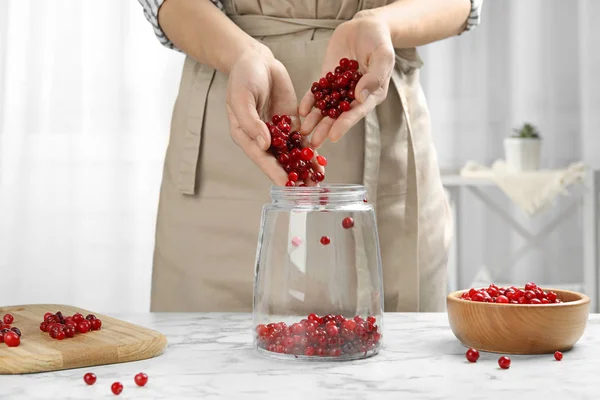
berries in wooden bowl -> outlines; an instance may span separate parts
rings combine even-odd
[[[463,345],[483,351],[511,354],[549,354],[570,349],[582,336],[586,326],[589,313],[589,298],[583,294],[566,290],[554,289],[550,290],[538,288],[534,283],[528,283],[527,287],[500,288],[492,284],[488,288],[463,290],[452,293],[447,297],[447,310],[450,326],[454,334]],[[533,298],[529,291],[534,292]],[[549,303],[543,302],[544,297]],[[478,293],[484,298],[482,301]],[[508,301],[502,297],[507,297]]]

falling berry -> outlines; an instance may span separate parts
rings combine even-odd
[[[478,350],[473,348],[469,348],[466,353],[466,357],[469,362],[474,363],[478,360],[480,355]]]
[[[330,238],[326,236],[322,236],[320,240],[320,243],[324,245],[326,245],[330,244]]]
[[[293,238],[291,242],[293,246],[297,247],[301,245],[302,241],[299,237],[297,237],[297,236]]]
[[[317,163],[321,166],[326,166],[327,164],[327,159],[323,156],[320,155],[316,157]]]
[[[88,385],[93,385],[96,381],[97,378],[95,374],[91,373],[86,373],[83,378],[85,383]]]
[[[563,356],[562,352],[558,351],[557,350],[554,354],[554,356],[555,360],[560,361],[562,360]]]
[[[503,356],[498,359],[498,364],[500,368],[504,369],[508,369],[510,366],[511,362],[510,358],[506,356]]]
[[[343,219],[342,224],[343,228],[348,229],[353,227],[354,226],[354,222],[353,218],[349,217],[347,217]]]

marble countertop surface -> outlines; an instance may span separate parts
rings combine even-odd
[[[472,364],[465,360],[465,348],[455,339],[448,325],[446,314],[401,313],[385,315],[384,327],[385,347],[378,355],[363,360],[335,363],[287,361],[275,360],[258,355],[252,347],[250,334],[251,318],[250,314],[146,314],[111,315],[159,331],[167,336],[169,344],[164,354],[156,358],[137,362],[55,372],[15,376],[0,375],[0,399],[105,399],[112,398],[135,399],[308,399],[348,400],[355,399],[517,399],[598,399],[600,388],[598,367],[600,358],[600,314],[591,315],[586,332],[574,349],[565,353],[562,362],[555,361],[552,355],[530,356],[513,356],[510,370],[500,370],[497,364],[498,354],[482,353],[478,363]],[[141,370],[149,375],[147,387],[137,388],[132,377]],[[94,372],[99,378],[94,386],[85,386],[82,377],[88,371]],[[109,386],[118,379],[125,387],[121,395],[115,398]]]

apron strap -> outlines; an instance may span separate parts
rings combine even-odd
[[[244,31],[251,36],[255,37],[259,37],[290,34],[319,28],[333,30],[347,20],[323,19],[310,19],[288,18],[283,18],[261,15],[229,15],[229,18]]]

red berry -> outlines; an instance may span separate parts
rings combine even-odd
[[[498,365],[503,369],[508,369],[510,366],[511,362],[510,358],[506,356],[503,356],[498,359]]]
[[[484,300],[485,299],[483,294],[478,292],[479,293],[476,293],[470,298],[474,301],[479,302],[483,302]]]
[[[354,222],[353,218],[349,217],[347,217],[343,219],[342,224],[343,228],[346,229],[352,228],[354,226]]]
[[[343,58],[339,61],[339,65],[342,69],[346,70],[349,66],[350,64],[350,60],[347,58]]]
[[[320,243],[324,245],[326,245],[330,244],[330,238],[326,236],[322,236],[320,240]]]
[[[341,101],[339,107],[340,105],[340,110],[344,112],[349,111],[351,107],[349,102],[347,101]]]
[[[317,163],[321,166],[326,166],[327,164],[327,159],[323,156],[320,155],[316,157]]]
[[[10,314],[6,314],[5,316],[4,314],[3,320],[4,324],[5,324],[9,325],[13,323],[14,319],[14,317]]]
[[[91,326],[89,322],[90,321],[81,321],[77,326],[77,331],[80,333],[86,333],[90,330]]]
[[[292,172],[288,174],[288,180],[294,182],[296,182],[298,179],[298,174],[296,172]]]
[[[315,82],[311,85],[311,91],[314,95],[314,93],[319,93],[320,87],[319,88],[319,83]]]
[[[287,187],[294,187],[295,185],[295,183],[291,181],[287,181],[285,185]]]
[[[53,315],[52,313],[48,312],[44,314],[43,320],[46,321],[47,321],[47,319],[48,317]]]
[[[347,91],[347,95],[350,100],[354,100],[355,98],[355,93],[354,89],[350,89]]]
[[[20,345],[20,338],[18,334],[12,331],[9,331],[4,334],[4,342],[7,346],[12,347],[16,347]]]
[[[505,304],[509,302],[509,300],[506,296],[502,295],[501,295],[497,297],[495,302]]]
[[[123,385],[119,382],[114,382],[111,386],[111,391],[114,393],[112,394],[119,395],[123,390]]]
[[[341,349],[338,347],[332,347],[329,352],[330,356],[334,357],[338,357],[341,356]]]
[[[355,60],[350,60],[349,62],[348,69],[352,71],[357,71],[359,67],[359,65],[357,61]]]
[[[95,331],[100,330],[102,325],[102,321],[100,319],[96,319],[91,321],[91,329]]]
[[[478,350],[473,348],[469,348],[466,353],[466,357],[469,362],[474,363],[478,360],[480,355]]]
[[[40,330],[44,332],[47,332],[48,330],[48,326],[47,322],[44,322],[40,323]]]
[[[93,314],[89,314],[84,318],[89,321],[97,319],[95,315]]]
[[[325,89],[330,87],[330,85],[329,81],[325,78],[321,78],[319,81],[319,84],[320,88]]]
[[[549,293],[548,291],[546,298],[547,296],[548,301],[551,302],[551,303],[556,301],[557,300],[557,296],[555,292],[550,291]]]
[[[73,326],[67,326],[64,331],[67,338],[71,338],[75,336],[76,332],[76,328]],[[97,321],[101,321],[99,320],[94,320]]]
[[[91,373],[86,373],[83,378],[85,383],[88,385],[93,385],[96,381],[97,378],[95,374]]]
[[[345,320],[342,325],[344,329],[346,329],[350,332],[354,332],[354,329],[355,331],[357,325],[356,321],[352,320]]]
[[[314,151],[311,148],[307,147],[303,149],[302,148],[300,158],[304,161],[308,161],[312,159],[314,155]]]
[[[62,330],[60,330],[56,332],[55,337],[58,340],[64,340],[66,337],[66,333]]]
[[[299,336],[304,335],[306,330],[305,326],[299,323],[294,323],[291,328],[294,335],[298,335]]]
[[[361,72],[357,71],[355,71],[352,75],[352,80],[357,82],[358,81],[362,78],[362,76]]]
[[[339,331],[335,323],[331,324],[327,324],[326,327],[326,331],[327,335],[333,337],[338,335]]]
[[[312,322],[316,324],[321,324],[321,319],[316,314],[312,313],[307,316],[308,321]]]
[[[376,318],[373,316],[368,316],[367,318],[367,322],[372,323],[370,324],[375,324],[376,322]]]
[[[143,373],[139,372],[141,373],[136,374],[134,378],[136,385],[141,386],[145,386],[148,381],[148,377],[147,374]]]
[[[83,314],[77,313],[73,315],[72,318],[75,323],[78,323],[84,320]]]
[[[529,301],[529,304],[542,304],[542,301],[537,298],[534,298]]]
[[[537,288],[537,285],[536,284],[532,282],[527,282],[525,286],[525,290],[531,290]]]
[[[315,355],[315,348],[311,346],[307,346],[304,352],[304,354],[307,356],[311,356]]]
[[[281,118],[281,116],[279,115],[274,115],[272,118],[272,122],[275,126],[276,125],[280,122]]]
[[[555,360],[560,361],[562,360],[563,356],[562,352],[558,351],[557,350],[554,354],[554,356]]]
[[[330,108],[328,111],[328,116],[333,119],[337,119],[339,116],[338,110],[335,108]]]

